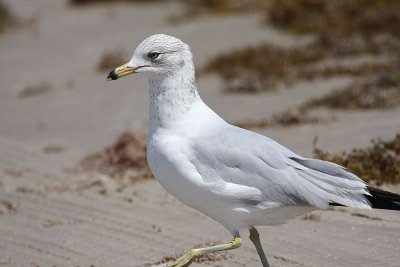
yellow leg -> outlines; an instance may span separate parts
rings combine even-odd
[[[216,252],[221,251],[235,249],[241,246],[241,238],[239,237],[235,237],[232,241],[226,244],[218,245],[202,248],[192,249],[187,252],[182,256],[173,262],[169,267],[182,267],[189,266],[193,260],[197,257],[199,257],[208,253]]]

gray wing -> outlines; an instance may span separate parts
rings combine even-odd
[[[301,157],[273,140],[253,132],[230,125],[207,137],[195,137],[191,141],[195,157],[191,160],[206,183],[218,183],[222,180],[230,184],[234,184],[257,189],[261,191],[260,201],[282,203],[286,205],[310,205],[319,208],[327,208],[330,203],[337,203],[342,205],[354,207],[369,208],[370,204],[363,194],[369,194],[363,181],[340,166],[331,162]]]

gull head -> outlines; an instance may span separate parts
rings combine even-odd
[[[183,69],[193,69],[192,55],[189,46],[177,38],[162,34],[157,34],[149,37],[142,41],[136,49],[130,61],[127,63],[116,68],[109,73],[106,80],[115,80],[124,76],[135,73],[145,73],[151,76],[164,75],[169,75]]]

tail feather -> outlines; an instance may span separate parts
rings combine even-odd
[[[311,205],[323,209],[332,204],[361,208],[371,208],[371,205],[365,195],[370,194],[367,190],[365,182],[353,174],[347,171],[340,166],[330,162],[313,159],[291,157],[288,165],[292,166],[300,178],[302,178],[302,183],[297,184],[298,189],[300,184],[306,185],[301,195],[305,197],[305,201]]]
[[[400,195],[390,192],[379,189],[370,186],[366,186],[372,196],[366,195],[365,196],[370,202],[372,206],[372,208],[381,209],[396,210],[400,210]]]
[[[369,186],[357,176],[349,172],[344,168],[336,164],[330,162],[314,159],[301,158],[292,156],[288,164],[294,167],[300,176],[306,181],[315,186],[314,190],[318,189],[324,191],[318,195],[323,195],[329,201],[329,205],[344,206],[366,208],[370,206],[373,208],[377,209],[400,210],[400,195]]]

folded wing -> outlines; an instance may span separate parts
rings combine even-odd
[[[260,190],[262,194],[260,201],[280,203],[286,205],[309,205],[322,209],[326,208],[333,203],[351,207],[370,208],[371,206],[365,195],[369,195],[366,185],[362,180],[339,165],[329,162],[301,157],[285,147],[266,137],[234,126],[228,126],[211,136],[203,137],[195,137],[192,141],[195,158],[191,159],[206,183],[219,183],[223,181],[227,183],[236,184]]]

